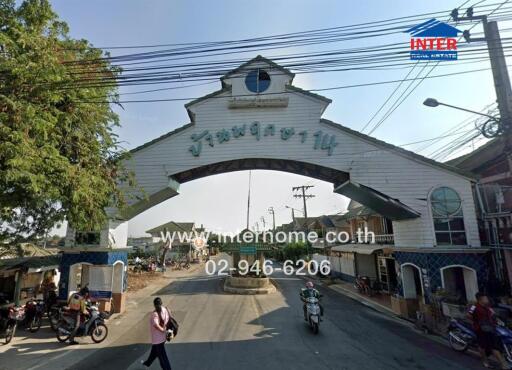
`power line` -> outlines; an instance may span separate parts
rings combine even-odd
[[[73,103],[90,104],[102,104],[117,103],[121,104],[132,103],[150,103],[161,102],[184,101],[190,101],[198,99],[200,97],[186,97],[182,98],[164,98],[158,99],[136,100],[105,101],[83,100],[81,101],[77,100]],[[335,90],[352,88],[374,86],[387,84],[398,83],[403,80],[390,80],[356,84],[346,85],[324,88],[305,90],[303,91],[311,92],[315,92]],[[490,68],[479,68],[481,69],[476,69],[430,76],[427,78],[439,78],[473,73],[490,70]],[[293,93],[296,93],[287,91],[289,92],[262,93],[257,96],[262,96],[280,95]],[[232,96],[210,96],[209,99],[228,99]],[[425,79],[425,77],[420,78],[411,78],[405,81],[413,81],[421,79]],[[251,94],[236,95],[238,97],[255,96]]]

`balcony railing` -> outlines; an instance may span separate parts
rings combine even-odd
[[[378,244],[394,244],[394,235],[392,234],[382,234],[380,235],[375,235],[375,243]]]

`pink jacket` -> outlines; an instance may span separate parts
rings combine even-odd
[[[150,317],[150,327],[152,342],[152,344],[158,344],[166,342],[166,333],[165,329],[168,321],[169,321],[169,314],[168,310],[164,307],[162,307],[161,315],[164,322],[162,326],[163,326],[164,331],[162,331],[158,328],[160,320],[157,312],[153,311]]]

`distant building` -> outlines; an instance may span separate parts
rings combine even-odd
[[[499,137],[489,141],[469,154],[458,157],[446,163],[479,175],[479,180],[475,187],[480,235],[483,245],[491,247],[493,263],[489,266],[492,273],[489,277],[494,280],[488,284],[494,294],[511,294],[512,269],[512,157],[507,147],[507,137]]]
[[[165,243],[167,239],[165,238],[171,238],[171,249],[169,255],[172,258],[186,255],[194,259],[198,254],[202,254],[206,246],[206,241],[203,243],[196,241],[196,237],[200,236],[205,231],[203,227],[196,228],[194,222],[180,222],[170,221],[146,231],[146,233],[150,234],[153,242],[154,249],[159,250]]]

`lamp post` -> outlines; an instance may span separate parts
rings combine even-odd
[[[285,208],[292,209],[292,210],[300,212],[300,213],[304,214],[304,211],[299,209],[297,209],[287,205],[285,205]]]
[[[483,135],[487,138],[492,138],[497,136],[501,134],[503,129],[501,120],[497,117],[479,112],[445,103],[440,102],[433,98],[427,98],[423,103],[424,106],[433,107],[444,106],[463,111],[483,116],[489,119],[484,123],[480,129]]]

